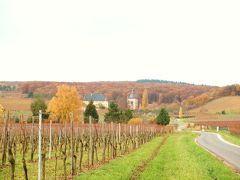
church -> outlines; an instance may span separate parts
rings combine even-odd
[[[133,90],[132,88],[131,94],[128,96],[127,101],[128,107],[132,110],[137,110],[139,106],[139,104],[137,95],[134,88]]]

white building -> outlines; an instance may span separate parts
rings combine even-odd
[[[83,97],[83,104],[87,106],[91,100],[93,101],[95,106],[98,108],[99,108],[103,107],[108,108],[109,104],[107,99],[106,96],[102,95],[104,94],[97,93],[93,93],[95,94],[88,94]]]
[[[131,110],[135,110],[138,109],[139,105],[138,104],[138,99],[137,94],[136,94],[134,89],[132,89],[132,91],[130,95],[128,96],[127,101],[128,106]]]

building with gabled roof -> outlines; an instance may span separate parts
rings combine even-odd
[[[109,103],[108,102],[107,97],[100,93],[90,93],[92,94],[88,94],[84,95],[83,100],[84,105],[88,105],[91,100],[95,103],[94,104],[97,108],[102,107],[108,108]]]

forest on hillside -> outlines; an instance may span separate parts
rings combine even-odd
[[[123,108],[127,106],[126,101],[127,97],[130,93],[132,89],[135,89],[139,99],[141,102],[142,95],[144,90],[147,89],[149,102],[151,104],[170,104],[175,102],[177,96],[181,96],[181,98],[186,99],[192,96],[195,97],[202,94],[207,92],[214,87],[209,86],[175,83],[164,83],[164,80],[162,83],[156,82],[135,82],[131,81],[127,82],[91,82],[81,83],[76,82],[72,83],[66,82],[40,82],[34,81],[32,82],[4,82],[8,85],[12,85],[16,86],[16,91],[19,92],[30,95],[31,97],[35,97],[34,95],[42,94],[46,97],[52,97],[56,92],[57,86],[64,84],[72,85],[77,87],[78,91],[81,95],[92,93],[102,93],[110,100],[116,101],[119,105],[119,106]]]
[[[46,98],[51,98],[56,92],[58,86],[64,84],[72,85],[76,87],[80,95],[83,95],[91,93],[101,93],[105,95],[110,102],[112,100],[117,102],[121,108],[126,108],[127,106],[126,100],[132,89],[135,89],[139,99],[141,102],[143,91],[146,89],[148,92],[148,100],[149,104],[166,105],[171,105],[177,108],[179,101],[183,102],[186,109],[190,109],[198,107],[205,104],[211,100],[226,96],[240,96],[240,85],[231,85],[223,87],[210,86],[204,85],[197,85],[172,81],[166,82],[162,80],[140,80],[135,82],[133,81],[107,82],[45,82],[41,81],[23,82],[7,82],[1,83],[2,85],[16,87],[16,91],[19,93],[23,93],[29,95],[32,97],[37,97],[40,95]]]

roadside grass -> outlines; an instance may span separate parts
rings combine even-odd
[[[228,130],[219,130],[219,131],[218,133],[215,129],[211,129],[209,130],[205,130],[208,132],[212,132],[217,133],[221,135],[223,139],[231,143],[238,145],[240,145],[240,135],[231,134]]]
[[[150,157],[152,152],[156,149],[163,139],[163,137],[158,137],[145,144],[141,147],[135,151],[125,156],[117,158],[117,159],[111,161],[107,164],[95,170],[80,174],[80,176],[75,178],[78,180],[84,179],[82,180],[89,179],[93,180],[98,179],[104,180],[113,179],[113,180],[120,179],[130,179],[132,172],[136,166],[140,164],[143,161]]]
[[[240,145],[240,136],[238,135],[231,134],[230,132],[225,130],[222,130],[218,132],[223,138],[224,140],[225,138],[225,140],[237,145]]]
[[[151,161],[145,171],[140,175],[140,179],[147,179],[152,180],[161,178],[162,179],[172,179],[187,180],[202,179],[206,180],[219,179],[223,179],[240,180],[240,176],[234,172],[220,161],[196,144],[194,140],[198,135],[191,133],[186,133],[181,133],[175,134],[169,137],[166,143],[162,148],[160,152],[156,158]]]

